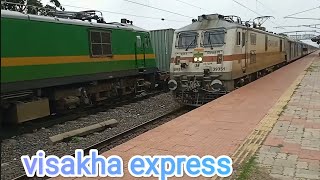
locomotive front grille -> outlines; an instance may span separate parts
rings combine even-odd
[[[186,105],[193,106],[201,106],[205,104],[226,94],[228,93],[225,91],[213,92],[215,93],[204,91],[195,92],[191,91],[177,91],[175,92],[174,93],[175,99],[179,102]]]
[[[172,79],[170,83],[170,84],[176,100],[184,104],[194,106],[200,106],[226,94],[227,93],[224,87],[222,82],[218,79],[219,75],[211,76],[205,76],[201,75],[194,76],[196,75],[190,76],[192,75],[185,76],[187,75],[182,75],[180,76],[175,76],[173,81]],[[173,87],[174,84],[174,89]]]

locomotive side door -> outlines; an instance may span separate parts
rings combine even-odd
[[[241,58],[241,66],[243,73],[246,73],[247,68],[248,64],[248,44],[247,46],[248,35],[247,37],[248,31],[244,29],[243,28],[241,35],[241,46],[242,52],[240,53],[244,55],[245,56]]]
[[[290,41],[288,41],[287,49],[287,53],[288,57],[287,62],[291,61],[292,57],[292,51],[291,53],[292,47],[291,49],[292,46]]]
[[[135,56],[136,66],[138,69],[142,69],[145,68],[146,52],[145,48],[144,37],[140,35],[138,35],[136,36],[135,49]]]

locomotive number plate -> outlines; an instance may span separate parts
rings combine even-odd
[[[212,70],[214,72],[219,72],[227,70],[226,69],[226,67],[213,67]]]

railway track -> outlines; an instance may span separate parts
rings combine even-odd
[[[83,149],[86,155],[89,154],[90,149],[96,149],[100,152],[103,152],[111,149],[134,138],[135,137],[157,127],[174,119],[175,118],[180,116],[190,111],[195,108],[184,106],[182,107],[177,109],[167,113],[168,114],[161,115],[155,118],[150,119],[150,120],[143,123],[135,126],[129,129],[119,133],[111,137],[92,145],[87,147]],[[29,178],[25,175],[20,175],[22,176],[17,177],[11,180],[16,180],[35,179],[39,179],[37,178]],[[48,177],[44,178],[40,178],[43,179],[48,179]],[[71,155],[74,156],[74,154]]]
[[[107,109],[119,107],[128,104],[146,99],[160,94],[165,91],[157,91],[143,95],[139,95],[132,98],[124,98],[114,99],[111,103],[106,102],[100,104],[103,104],[85,108],[80,108],[61,114],[53,115],[43,118],[28,122],[19,125],[9,126],[3,126],[0,135],[3,140],[16,136],[24,134],[31,133],[38,130],[38,129],[50,127],[58,124],[77,119],[83,117],[98,113],[99,112],[107,110]]]

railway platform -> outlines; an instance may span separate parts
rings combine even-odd
[[[320,59],[316,58],[306,71],[306,73],[298,87],[296,87],[294,94],[283,110],[283,113],[281,114],[272,130],[268,136],[257,154],[257,160],[260,165],[261,166],[269,169],[270,175],[275,178],[282,179],[320,179]]]
[[[125,167],[132,156],[139,155],[195,155],[200,156],[211,155],[215,157],[226,155],[232,157],[234,165],[234,171],[238,170],[240,165],[252,156],[256,156],[257,163],[266,169],[270,177],[282,179],[320,179],[320,59],[317,53],[313,53],[286,66],[258,80],[232,92],[222,97],[143,134],[102,154],[107,157],[113,155],[121,156]],[[124,179],[134,179],[125,168]],[[182,177],[169,179],[193,179],[195,178]],[[209,178],[199,177],[198,179],[211,179]]]

